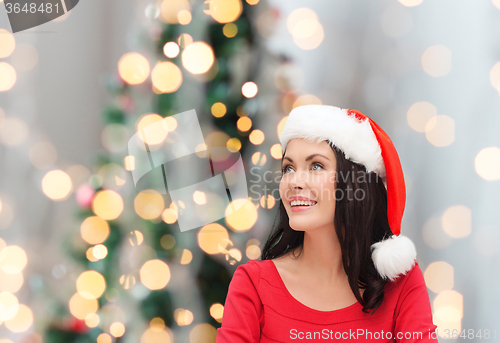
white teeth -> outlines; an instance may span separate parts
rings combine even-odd
[[[307,201],[297,200],[293,200],[295,201],[291,201],[291,206],[294,206],[303,205],[311,206],[317,203],[313,201]]]

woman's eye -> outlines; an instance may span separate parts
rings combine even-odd
[[[322,165],[321,165],[318,163],[317,163],[313,165],[313,168],[316,166],[321,167],[319,168],[323,168]],[[314,170],[318,170],[320,169],[312,169]]]
[[[282,173],[286,173],[288,169],[290,166],[289,165],[282,168]]]

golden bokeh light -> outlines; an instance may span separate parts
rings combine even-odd
[[[4,248],[0,251],[0,269],[4,272],[8,274],[15,274],[21,272],[26,266],[28,261],[26,253],[22,248],[16,245],[11,245]]]
[[[452,307],[456,309],[459,314],[459,319],[463,318],[463,296],[458,292],[454,290],[447,290],[439,293],[435,298],[433,302],[433,308],[435,312],[442,308],[448,307]]]
[[[0,292],[0,323],[14,318],[19,309],[19,303],[17,297],[11,293],[7,292]]]
[[[162,213],[162,219],[165,223],[170,224],[172,224],[176,222],[177,220],[177,214],[175,210],[171,208],[166,208]]]
[[[0,269],[0,291],[3,291],[11,293],[15,293],[20,290],[24,282],[24,278],[22,273],[20,272],[12,274],[7,273]]]
[[[29,132],[28,126],[25,121],[19,118],[11,117],[3,120],[2,125],[0,125],[0,139],[4,144],[12,146],[21,144],[25,141],[28,136]],[[1,73],[0,75],[0,83],[1,81]]]
[[[179,24],[184,25],[186,25],[190,23],[192,19],[192,17],[191,12],[190,12],[187,10],[181,10],[178,14],[178,20]]]
[[[493,88],[496,89],[500,94],[500,62],[497,62],[492,68],[490,72],[490,81]]]
[[[225,211],[225,220],[227,224],[233,231],[240,232],[247,231],[256,223],[258,215],[256,207],[250,199],[235,199],[228,205]]]
[[[160,243],[163,248],[167,250],[173,248],[175,245],[175,238],[173,235],[169,234],[166,234],[162,236],[160,240]]]
[[[294,101],[292,108],[295,108],[300,106],[311,105],[321,105],[323,104],[321,100],[317,97],[311,94],[307,94],[299,97]]]
[[[9,90],[13,87],[17,80],[17,75],[15,69],[9,64],[5,62],[0,62],[0,92]]]
[[[135,285],[136,281],[135,277],[131,275],[125,275],[125,274],[120,277],[119,282],[123,287],[125,290],[129,289],[133,286]]]
[[[398,0],[401,4],[407,7],[412,7],[420,5],[423,1],[424,0]]]
[[[110,332],[112,336],[117,337],[122,337],[125,333],[125,327],[123,323],[119,322],[115,322],[111,324],[110,328]]]
[[[249,117],[245,116],[238,119],[237,123],[237,127],[241,132],[245,132],[249,130],[252,126],[252,121]]]
[[[184,50],[181,55],[182,64],[186,70],[193,74],[202,74],[207,72],[211,68],[214,63],[215,58],[211,46],[204,42],[200,41],[191,44],[187,46]]]
[[[246,255],[249,259],[254,260],[258,259],[260,257],[261,253],[261,249],[256,245],[249,245],[246,249]]]
[[[124,157],[124,166],[125,170],[130,171],[135,170],[135,157],[130,155]]]
[[[211,0],[209,4],[209,12],[213,19],[220,23],[229,23],[234,21],[239,18],[243,10],[243,6],[241,0]]]
[[[152,328],[147,329],[143,334],[141,337],[141,342],[139,343],[172,343],[173,341],[173,335],[172,335],[170,330],[166,326],[164,329]]]
[[[151,79],[154,87],[163,93],[171,93],[177,91],[183,82],[183,78],[182,73],[178,66],[170,61],[164,62],[159,62],[153,69],[151,73]]]
[[[238,30],[237,26],[233,23],[228,23],[224,25],[223,29],[223,33],[226,37],[231,38],[235,37],[238,31]]]
[[[150,328],[158,330],[163,330],[165,327],[165,323],[163,319],[159,317],[154,317],[150,322]]]
[[[231,250],[230,248],[225,256],[227,261],[229,261],[230,264],[233,265],[238,262],[240,262],[242,258],[242,254],[240,250],[236,248],[232,248]]]
[[[49,198],[55,201],[65,200],[70,194],[72,190],[72,183],[71,179],[68,174],[61,170],[54,170],[47,173],[42,180],[42,189],[44,194]]]
[[[167,285],[170,280],[171,275],[170,273],[170,269],[166,263],[158,259],[148,260],[141,268],[140,271],[140,277],[141,281],[148,289],[153,290],[158,290],[163,288]]]
[[[170,58],[174,58],[177,57],[180,51],[180,49],[179,45],[175,42],[171,41],[172,42],[167,42],[164,46],[163,51],[166,57]]]
[[[237,138],[232,138],[228,140],[226,144],[227,148],[231,151],[235,152],[240,150],[242,146],[241,141]]]
[[[460,332],[461,330],[461,321],[463,317],[463,296],[459,293],[453,290],[449,290],[438,293],[433,302],[433,321],[438,327],[437,331],[440,337],[444,338],[445,330]]]
[[[27,306],[23,304],[19,304],[17,312],[13,318],[5,322],[5,325],[11,332],[18,333],[27,331],[33,324],[33,313],[31,309]]]
[[[105,333],[100,333],[96,340],[97,342],[98,343],[112,343],[113,339],[112,338],[109,334]]]
[[[282,151],[281,144],[277,143],[273,145],[272,146],[270,149],[270,153],[273,158],[277,159],[281,159],[282,157]]]
[[[145,57],[140,54],[135,52],[123,54],[118,63],[118,69],[120,77],[126,82],[133,85],[139,84],[144,82],[148,78],[150,71],[150,67],[149,63]]]
[[[425,127],[425,131],[426,139],[432,144],[437,147],[443,147],[452,144],[455,139],[455,121],[451,117],[444,115],[437,115],[429,119]]]
[[[217,330],[211,325],[207,323],[200,323],[195,326],[191,331],[189,335],[189,337],[190,343],[194,343],[215,342],[216,340]]]
[[[133,246],[138,246],[142,244],[144,240],[144,236],[143,236],[142,232],[138,231],[139,230],[134,230],[129,233],[129,243]]]
[[[136,128],[137,132],[141,132],[140,138],[149,145],[154,145],[161,144],[166,138],[168,134],[169,130],[168,124],[164,118],[159,115],[154,113],[145,114],[140,117],[137,122]],[[143,130],[147,127],[147,135]]]
[[[30,161],[36,168],[40,169],[44,169],[52,167],[55,163],[57,159],[57,151],[55,147],[51,143],[47,141],[40,141],[32,145],[29,151],[29,157]]]
[[[483,148],[476,156],[474,161],[476,173],[482,178],[487,181],[495,181],[500,179],[500,148],[493,146],[491,147]]]
[[[274,197],[270,194],[266,195],[268,196],[263,195],[260,200],[260,204],[262,208],[270,209],[270,208],[274,207],[276,201],[275,201]]]
[[[468,207],[461,205],[452,206],[447,209],[442,216],[442,225],[444,232],[448,234],[451,238],[461,238],[469,236],[471,232],[472,228],[472,224],[471,211]]]
[[[106,289],[106,282],[103,276],[99,272],[92,270],[81,273],[76,282],[76,287],[79,294],[88,299],[98,299],[103,294]]]
[[[193,194],[193,200],[196,204],[201,205],[206,204],[207,202],[206,195],[204,192],[196,190]]]
[[[104,259],[107,255],[108,251],[106,246],[101,244],[97,244],[99,245],[94,246],[92,250],[92,254],[93,254],[95,258],[100,259]]]
[[[91,247],[87,249],[86,254],[87,259],[91,262],[95,262],[99,260],[99,259],[94,256],[94,252],[93,251],[94,247]]]
[[[492,4],[499,9],[500,9],[500,0],[492,0]]]
[[[227,112],[227,110],[226,106],[222,103],[221,102],[217,102],[213,104],[211,108],[211,112],[214,117],[219,118],[223,117]]]
[[[424,275],[425,282],[428,288],[435,293],[439,293],[444,291],[451,290],[454,286],[454,267],[444,261],[432,262],[425,270]]]
[[[169,24],[180,24],[179,19],[179,14],[184,11],[190,12],[190,5],[188,0],[164,0],[161,4],[161,19],[165,22]],[[185,19],[182,17],[186,15],[181,14],[181,19]]]
[[[451,68],[451,50],[445,46],[441,45],[435,45],[426,49],[422,56],[421,60],[423,69],[426,73],[433,77],[441,77],[446,75],[450,72]]]
[[[263,143],[265,138],[265,137],[264,133],[260,130],[256,129],[257,130],[254,130],[250,133],[249,138],[250,142],[255,145],[259,145]]]
[[[186,33],[184,33],[180,35],[177,42],[181,48],[185,48],[194,42],[192,36]]]
[[[192,261],[193,257],[193,255],[191,251],[187,249],[183,249],[182,256],[181,254],[180,264],[184,265],[188,264]]]
[[[182,326],[190,325],[193,322],[194,316],[192,312],[186,309],[180,308],[179,308],[174,311],[174,319],[177,323],[177,325]]]
[[[91,313],[96,313],[98,309],[98,303],[97,299],[90,299],[83,296],[79,293],[75,293],[69,301],[69,309],[71,314],[78,319],[83,320]]]
[[[110,190],[102,190],[97,192],[92,202],[92,209],[95,214],[105,220],[113,220],[119,217],[123,210],[124,206],[123,200],[121,196],[117,192]]]
[[[87,315],[85,319],[85,322],[88,327],[93,328],[98,326],[100,322],[100,317],[96,313],[92,313],[88,315]]]
[[[241,88],[242,94],[244,96],[247,98],[252,98],[256,96],[258,92],[258,87],[256,83],[250,81],[245,83],[244,83]]]
[[[279,139],[280,137],[282,132],[285,126],[286,122],[288,118],[288,116],[285,116],[285,117],[281,119],[277,126],[277,133]],[[281,156],[280,157],[281,159]]]
[[[95,245],[101,243],[105,241],[109,235],[110,230],[109,225],[106,221],[101,218],[97,216],[92,216],[85,219],[80,226],[80,230],[81,236],[87,243]]]
[[[39,60],[38,50],[33,45],[22,43],[17,45],[14,51],[11,56],[11,61],[12,65],[16,70],[21,71],[28,71],[33,69],[37,64]]]
[[[260,0],[246,0],[247,3],[251,5],[255,5],[259,3]]]
[[[319,21],[317,14],[312,10],[303,6],[291,12],[287,19],[287,29],[292,34],[295,44],[304,50],[311,50],[316,48],[320,45],[324,38],[324,30],[322,25]]]
[[[257,166],[261,166],[265,164],[267,160],[267,158],[265,154],[261,152],[256,152],[252,155],[251,159],[252,163]]]
[[[407,114],[407,121],[409,126],[414,130],[418,132],[425,132],[426,125],[430,119],[437,116],[437,110],[435,106],[428,102],[424,101],[415,103],[408,109]]]
[[[222,304],[218,303],[214,303],[210,308],[210,314],[214,319],[220,323],[222,322],[224,307]]]
[[[5,58],[10,56],[15,49],[16,48],[16,44],[15,39],[13,34],[8,31],[4,29],[0,29],[0,58]]]
[[[227,247],[229,240],[229,236],[228,231],[224,227],[217,223],[212,223],[202,227],[198,233],[197,238],[198,240],[198,244],[202,250],[208,254],[216,254],[220,253]]]
[[[142,218],[147,220],[151,220],[160,217],[164,209],[165,205],[164,201],[163,196],[154,190],[146,190],[138,193],[134,200],[134,207],[137,214]]]

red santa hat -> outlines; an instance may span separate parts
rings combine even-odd
[[[416,259],[416,250],[412,241],[407,237],[400,235],[401,223],[405,205],[406,193],[403,171],[397,152],[390,138],[377,123],[357,110],[347,109],[324,105],[308,105],[295,108],[290,113],[280,137],[281,147],[284,152],[289,141],[295,137],[318,142],[328,140],[345,154],[347,159],[365,166],[367,172],[376,172],[383,181],[387,191],[388,220],[393,236],[372,245],[372,259],[377,270],[383,278],[394,280],[411,269]]]

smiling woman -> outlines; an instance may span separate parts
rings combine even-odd
[[[280,138],[283,152],[280,190],[279,221],[265,244],[260,262],[253,260],[237,268],[230,284],[224,310],[222,326],[218,331],[217,342],[289,342],[299,339],[341,339],[365,342],[437,342],[427,290],[416,257],[415,247],[409,239],[400,235],[401,222],[405,203],[405,190],[403,174],[398,155],[389,137],[376,123],[358,111],[320,105],[309,105],[296,108],[291,112]]]

